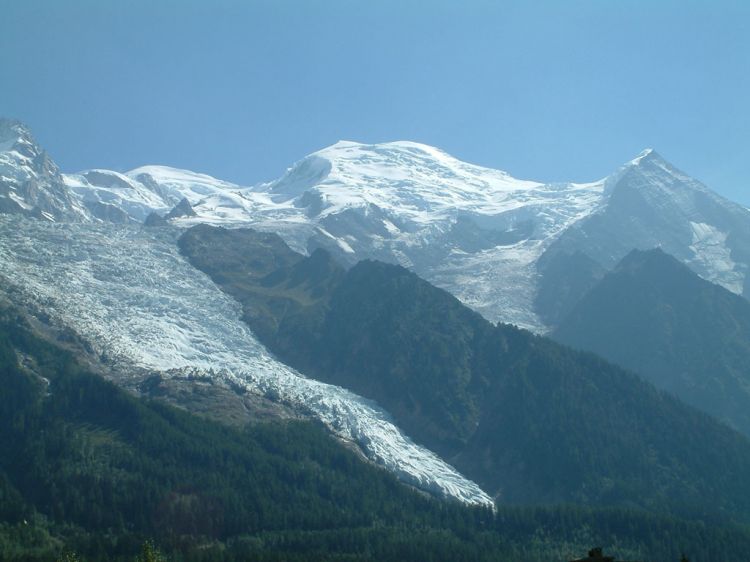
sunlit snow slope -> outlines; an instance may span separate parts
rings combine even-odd
[[[587,262],[592,272],[608,270],[633,249],[663,248],[703,277],[737,293],[750,297],[750,211],[717,195],[648,149],[603,180],[583,184],[569,183],[548,184],[517,179],[504,172],[463,162],[434,147],[407,141],[373,144],[342,141],[299,160],[277,180],[248,188],[198,173],[162,166],[145,166],[123,173],[96,169],[68,175],[61,174],[21,123],[0,118],[0,212],[17,212],[51,220],[88,220],[121,223],[142,223],[152,212],[163,216],[185,199],[195,213],[175,213],[169,221],[185,227],[199,222],[227,226],[248,226],[280,234],[291,247],[306,254],[322,246],[344,265],[368,258],[399,263],[452,294],[488,318],[543,332],[553,327],[560,312],[548,302],[559,302],[568,285],[555,275],[575,267],[576,260]]]
[[[244,225],[279,233],[295,250],[306,252],[322,246],[346,264],[369,257],[402,264],[451,292],[492,320],[501,320],[537,330],[542,328],[533,310],[535,262],[552,239],[574,222],[591,213],[602,199],[603,183],[549,185],[516,179],[504,172],[465,163],[433,147],[408,141],[370,145],[341,141],[298,162],[276,181],[247,189],[200,174],[152,165],[122,174],[97,170],[66,176],[65,182],[85,201],[113,202],[140,222],[152,210],[163,214],[184,196],[190,202],[198,216],[177,220],[184,225],[203,222],[227,226]]]
[[[302,406],[318,417],[338,435],[356,442],[371,459],[393,472],[402,480],[435,494],[475,504],[492,504],[490,499],[481,489],[429,451],[416,445],[394,425],[387,414],[375,404],[340,388],[304,378],[272,357],[240,320],[236,302],[219,290],[210,279],[189,265],[178,252],[172,232],[129,225],[91,224],[58,224],[12,216],[0,216],[0,278],[6,291],[22,302],[42,309],[56,321],[75,330],[111,363],[141,367],[166,372],[177,369],[196,369],[282,401]]]

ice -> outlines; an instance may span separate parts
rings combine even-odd
[[[694,260],[704,271],[704,276],[709,280],[723,286],[734,293],[741,294],[744,286],[744,274],[737,270],[736,263],[732,260],[731,251],[726,244],[728,234],[707,223],[689,222],[693,232],[693,242],[690,248],[695,254]]]
[[[492,505],[491,499],[476,485],[430,451],[414,443],[396,427],[388,414],[378,405],[341,388],[308,379],[276,360],[260,343],[241,320],[238,305],[218,289],[209,278],[189,265],[177,251],[174,231],[129,225],[48,223],[14,216],[0,216],[0,278],[5,289],[19,302],[41,308],[55,321],[75,329],[122,374],[135,366],[163,372],[167,377],[197,370],[258,393],[300,406],[319,418],[339,436],[357,442],[366,455],[405,482],[442,497],[453,498],[469,504]]]

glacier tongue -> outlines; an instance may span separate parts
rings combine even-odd
[[[442,497],[454,498],[470,504],[492,505],[492,500],[475,484],[431,452],[414,443],[396,427],[387,413],[379,406],[344,389],[308,379],[283,364],[267,352],[240,318],[237,303],[220,291],[209,278],[189,265],[177,251],[174,232],[123,225],[46,223],[13,216],[1,216],[0,221],[0,277],[17,299],[42,309],[57,321],[74,329],[98,351],[116,365],[130,365],[169,373],[181,369],[196,369],[249,389],[303,407],[315,415],[340,436],[358,443],[368,457],[408,483]]]

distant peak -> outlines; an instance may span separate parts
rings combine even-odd
[[[690,177],[670,163],[652,148],[649,148],[644,150],[633,159],[621,166],[617,171],[607,178],[605,188],[608,191],[613,190],[621,181],[631,177],[632,174],[640,175],[645,174],[649,175],[649,180],[646,184],[651,185],[655,182],[657,177],[661,177],[663,181],[670,181],[669,177],[683,181],[691,181]]]
[[[639,162],[650,155],[654,152],[654,148],[646,148],[637,155],[632,161],[633,163],[637,163]]]
[[[0,130],[13,129],[28,129],[21,121],[12,118],[0,117]]]
[[[31,131],[24,123],[16,119],[0,117],[0,142],[4,142],[16,138],[24,138],[30,142],[33,142]]]
[[[632,166],[637,166],[648,162],[659,161],[665,161],[653,148],[647,148],[640,152],[635,158],[630,161],[627,165]]]

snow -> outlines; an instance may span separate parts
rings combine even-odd
[[[737,270],[737,265],[732,259],[730,250],[726,244],[728,234],[707,223],[690,222],[693,235],[693,240],[690,248],[695,255],[694,260],[706,273],[704,274],[707,279],[723,286],[734,293],[741,294],[744,286],[744,274]]]
[[[484,214],[493,214],[507,209],[508,194],[541,187],[540,183],[514,179],[505,172],[480,167],[463,162],[433,147],[406,141],[368,145],[347,141],[341,142],[312,154],[295,165],[279,180],[268,185],[267,190],[296,198],[302,185],[309,189],[315,188],[325,194],[326,208],[322,217],[339,212],[345,208],[374,205],[387,210],[395,209],[416,221],[429,224],[436,215],[451,214],[453,210],[482,208]],[[317,172],[310,175],[311,168]]]
[[[136,367],[160,371],[166,376],[181,376],[197,371],[307,409],[340,436],[358,443],[368,457],[408,483],[442,497],[454,498],[470,504],[493,505],[489,497],[476,485],[430,451],[414,443],[396,427],[388,414],[377,405],[342,388],[307,379],[270,355],[241,320],[239,306],[217,288],[209,278],[188,264],[178,252],[174,232],[128,225],[47,223],[14,216],[0,216],[0,277],[3,286],[17,302],[42,309],[55,321],[76,330],[125,377]]]
[[[26,210],[31,210],[33,207],[23,198],[17,194],[15,188],[11,186],[11,190],[8,193],[8,197],[15,202],[22,208]]]
[[[651,148],[647,148],[642,151],[633,159],[625,166],[632,166],[639,165],[642,160],[646,158],[655,151]]]
[[[307,157],[293,166],[279,180],[253,188],[255,193],[266,193],[277,207],[258,205],[250,219],[251,224],[264,217],[262,228],[274,230],[274,221],[267,218],[270,213],[282,214],[278,204],[293,203],[284,212],[285,221],[295,215],[300,223],[314,223],[322,238],[333,238],[344,260],[374,258],[409,266],[428,280],[449,291],[493,321],[501,320],[539,331],[545,330],[533,311],[534,264],[549,242],[570,225],[593,212],[603,199],[605,182],[552,184],[517,179],[505,172],[463,162],[434,147],[408,141],[374,144],[341,141]],[[524,221],[535,224],[525,240],[465,251],[455,238],[452,229],[460,215],[490,233],[512,232]],[[497,282],[513,278],[513,283]]]
[[[100,170],[93,171],[128,183],[132,189],[94,184],[86,178],[87,172],[65,176],[65,183],[85,202],[109,203],[123,210],[136,222],[142,222],[151,211],[164,215],[184,197],[190,202],[197,216],[174,219],[182,226],[203,223],[232,227],[245,226],[279,233],[292,248],[303,253],[320,242],[346,264],[369,257],[408,266],[428,280],[445,289],[493,321],[504,321],[537,331],[546,330],[532,310],[536,276],[533,265],[550,242],[572,224],[595,211],[603,199],[605,182],[547,184],[515,178],[505,172],[463,162],[436,148],[419,143],[404,141],[376,144],[341,141],[301,159],[276,181],[251,187],[240,186],[199,173],[163,166],[144,166],[122,174]],[[519,225],[533,224],[527,236],[511,242],[466,249],[453,230],[460,216],[490,236],[519,232]]]
[[[749,264],[732,262],[728,246],[710,237],[693,239],[688,222],[720,224],[702,213],[698,202],[708,197],[726,210],[730,205],[665,161],[652,149],[646,149],[606,179],[588,183],[545,183],[514,178],[506,172],[463,162],[435,147],[407,141],[372,144],[341,141],[301,159],[276,180],[249,188],[199,173],[165,166],[144,166],[125,173],[97,170],[62,176],[66,187],[96,215],[98,204],[112,205],[125,212],[133,222],[142,222],[152,211],[164,215],[185,197],[197,215],[172,220],[181,226],[205,223],[227,227],[251,227],[280,234],[293,249],[306,254],[310,248],[322,246],[334,254],[334,258],[348,266],[363,258],[399,263],[451,293],[493,322],[503,321],[541,333],[548,330],[535,313],[536,263],[548,247],[561,237],[607,209],[616,186],[641,191],[644,208],[627,212],[662,215],[669,227],[651,225],[618,234],[627,248],[598,248],[601,232],[576,240],[577,247],[607,267],[632,248],[664,244],[667,250],[706,278],[739,292]],[[0,175],[22,180],[34,172],[11,152],[0,152]],[[733,228],[721,222],[718,231],[728,233]],[[747,210],[740,209],[745,216],[736,220],[749,221]],[[4,158],[13,165],[3,167]]]
[[[143,177],[147,176],[159,185],[167,190],[179,195],[179,199],[186,197],[189,201],[191,197],[198,198],[218,192],[216,191],[238,189],[237,185],[217,179],[211,176],[186,170],[163,166],[150,165],[137,168],[124,174],[133,179],[143,182]]]
[[[0,144],[0,195],[13,199],[19,206],[22,212],[39,212],[41,216],[49,220],[57,220],[61,219],[75,221],[86,220],[88,216],[84,208],[80,206],[75,198],[70,196],[63,184],[58,170],[34,141],[28,129],[19,123],[0,118],[0,136],[3,140]]]
[[[204,174],[162,166],[145,166],[123,174],[133,183],[133,190],[96,186],[80,181],[82,174],[66,177],[66,181],[83,200],[111,203],[126,211],[136,221],[143,221],[150,212],[164,214],[185,196],[197,215],[174,220],[185,227],[199,222],[230,227],[247,226],[279,233],[292,248],[305,253],[318,240],[346,264],[369,257],[408,266],[428,280],[445,289],[493,321],[504,321],[537,331],[546,330],[534,313],[535,263],[550,242],[572,224],[595,211],[603,199],[605,182],[547,184],[515,178],[505,172],[463,162],[436,148],[409,141],[374,144],[340,141],[297,162],[278,180],[250,188],[228,183]],[[532,224],[528,236],[502,244],[489,243],[479,248],[465,248],[453,230],[460,215],[489,236],[519,232],[519,225]]]
[[[511,246],[505,246],[502,251],[491,249],[474,253],[456,252],[447,258],[430,273],[433,283],[448,290],[466,305],[488,318],[497,317],[498,310],[502,311],[501,320],[536,333],[543,333],[548,329],[538,318],[534,311],[533,303],[535,295],[537,274],[535,265],[536,261],[543,251],[543,244],[538,241],[524,241]]]
[[[64,184],[85,203],[99,202],[114,205],[128,214],[134,221],[141,222],[153,211],[166,213],[173,207],[160,196],[139,183],[132,180],[127,176],[107,170],[89,170],[77,174],[63,175]],[[130,190],[119,187],[104,186],[89,182],[86,176],[91,172],[95,172],[103,176],[109,175],[131,186]]]

